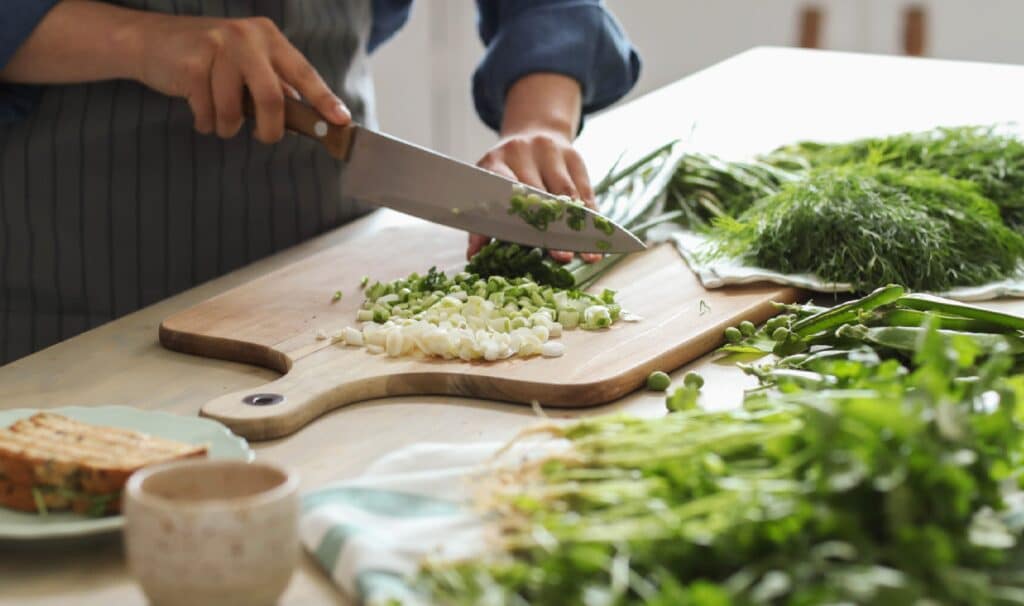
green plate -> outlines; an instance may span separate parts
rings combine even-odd
[[[77,406],[46,410],[87,423],[129,429],[160,437],[193,444],[207,444],[209,458],[232,459],[251,461],[255,455],[244,439],[233,434],[224,426],[212,420],[120,406],[83,407]],[[96,518],[65,512],[42,515],[16,511],[0,507],[0,539],[34,540],[39,539],[56,539],[87,536],[118,531],[123,525],[123,515]],[[0,410],[0,427],[6,427],[18,420],[41,411],[36,409]]]

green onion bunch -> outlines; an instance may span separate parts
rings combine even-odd
[[[749,208],[757,201],[777,193],[783,184],[799,178],[799,173],[790,172],[766,162],[756,161],[751,162],[725,161],[713,156],[701,154],[687,154],[682,160],[674,174],[668,193],[672,206],[683,214],[680,223],[693,228],[703,227],[716,218],[737,216]]]
[[[496,276],[530,277],[539,284],[562,288],[571,288],[575,286],[575,278],[570,271],[547,256],[542,249],[525,247],[511,243],[506,243],[495,240],[488,244],[473,257],[464,270],[484,278]]]

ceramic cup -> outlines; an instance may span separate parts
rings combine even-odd
[[[299,558],[298,519],[298,478],[294,474],[268,464],[212,460],[185,460],[143,469],[132,476],[126,486],[124,501],[126,554],[131,571],[154,606],[229,606],[236,605],[258,606],[275,604],[287,585]]]

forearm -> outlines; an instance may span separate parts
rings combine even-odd
[[[581,116],[582,95],[580,86],[576,80],[559,74],[549,73],[534,73],[519,79],[509,89],[506,96],[501,128],[501,137],[533,131],[554,132],[571,141],[574,137],[579,127]]]
[[[30,84],[58,84],[135,77],[133,61],[139,54],[141,42],[137,26],[146,13],[92,0],[63,0],[48,13],[0,73],[0,81]]]

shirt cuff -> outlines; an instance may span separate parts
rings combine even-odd
[[[641,66],[639,57],[617,22],[602,6],[587,2],[579,2],[540,7],[521,13],[500,27],[490,42],[484,57],[473,76],[473,94],[476,109],[482,120],[494,130],[499,130],[507,91],[517,80],[532,73],[545,72],[561,74],[578,80],[582,91],[583,115],[603,109],[625,95],[636,84]]]
[[[0,19],[0,67],[6,66],[16,52],[47,13],[59,0],[4,0],[3,19]]]
[[[38,24],[48,12],[59,0],[4,0],[6,5],[3,10],[3,17],[0,21],[0,67],[6,66],[16,52],[32,33]],[[24,117],[35,106],[40,92],[38,87],[0,84],[0,123],[14,120]]]

